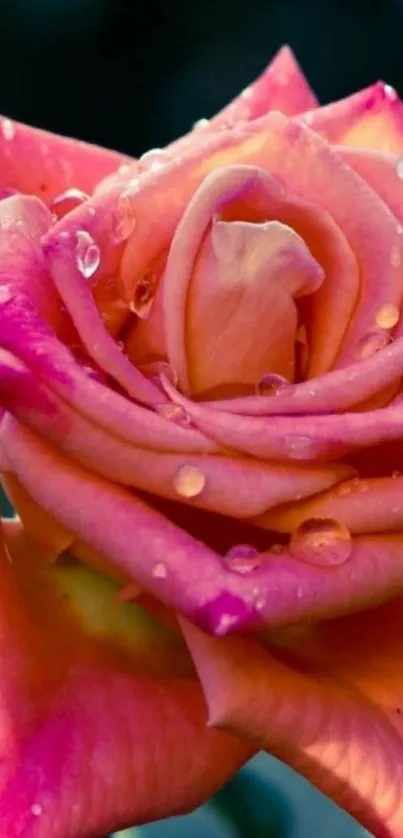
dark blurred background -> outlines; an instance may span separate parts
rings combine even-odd
[[[283,42],[291,44],[322,102],[338,98],[381,77],[403,93],[403,0],[242,0],[97,0],[0,0],[0,110],[16,119],[106,145],[136,155],[150,147],[160,146],[188,129],[196,119],[210,115],[258,74]]]
[[[282,44],[290,43],[322,103],[337,98],[382,78],[403,94],[403,0],[204,0],[72,0],[0,0],[0,111],[12,118],[137,155],[151,147],[160,146],[188,130],[195,120],[212,114],[257,76]],[[287,838],[357,838],[365,833],[328,801],[273,760],[259,758],[248,767],[208,806],[187,817],[132,831],[134,835],[167,838],[183,836]]]

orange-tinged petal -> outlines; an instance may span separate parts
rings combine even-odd
[[[281,638],[273,637],[272,651],[247,638],[213,639],[185,622],[182,626],[204,687],[209,709],[210,725],[250,737],[259,745],[290,764],[357,818],[379,838],[400,838],[403,831],[403,754],[402,727],[399,716],[403,692],[403,680],[401,670],[401,617],[389,620],[387,606],[361,623],[361,615],[346,622],[341,634],[329,624],[330,644],[325,626],[321,647],[322,628],[292,631]],[[369,638],[366,632],[366,624],[373,627]],[[346,651],[339,653],[339,641]],[[352,634],[354,653],[349,647]]]
[[[384,477],[378,477],[361,479],[356,477],[340,484],[334,489],[316,495],[306,500],[296,502],[266,513],[257,520],[258,525],[282,532],[293,532],[304,520],[316,517],[327,517],[344,523],[351,533],[401,532],[403,528],[403,479],[395,474]]]
[[[2,187],[9,188],[28,194],[35,194],[48,203],[60,194],[73,187],[78,188],[86,193],[91,193],[98,181],[114,171],[121,165],[130,162],[129,158],[117,152],[111,151],[76,140],[67,138],[13,121],[3,116],[0,120],[0,183]]]
[[[0,801],[2,834],[22,838],[86,838],[194,807],[226,779],[250,753],[252,747],[230,736],[206,730],[204,701],[178,634],[161,627],[138,606],[118,603],[115,586],[79,565],[69,562],[49,569],[23,537],[18,525],[7,525],[8,553],[1,555],[2,575],[0,630],[2,682],[0,712],[2,734],[0,749]]]
[[[399,154],[403,152],[403,105],[396,91],[388,85],[380,82],[344,99],[309,112],[302,117],[304,121],[333,144],[395,153]]]

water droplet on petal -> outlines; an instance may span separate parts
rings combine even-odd
[[[166,565],[162,562],[157,562],[154,566],[152,570],[152,577],[162,579],[167,577],[167,569]]]
[[[230,627],[237,624],[238,620],[237,616],[227,614],[223,614],[219,619],[217,625],[215,626],[214,633],[216,636],[220,636],[225,635]]]
[[[33,804],[31,807],[31,811],[32,815],[38,817],[42,815],[43,811],[43,807],[39,804]]]
[[[263,597],[258,597],[258,598],[255,602],[255,606],[256,610],[260,611],[265,607],[266,603],[266,599]]]
[[[63,217],[69,212],[86,202],[89,198],[89,196],[81,190],[77,188],[71,188],[56,196],[49,206],[51,210],[58,220]]]
[[[302,598],[304,594],[304,591],[302,586],[298,586],[296,590],[296,594],[297,598]]]
[[[402,475],[401,471],[397,470],[394,470],[392,473],[392,479],[398,479]]]
[[[76,241],[75,256],[78,269],[82,275],[87,279],[91,278],[99,267],[100,261],[100,249],[88,232],[84,230],[80,230],[76,232]]]
[[[384,84],[383,87],[384,92],[388,99],[392,100],[390,101],[395,101],[398,97],[398,95],[394,87],[388,84]]]
[[[285,388],[289,387],[289,381],[282,376],[274,373],[270,373],[263,376],[256,385],[256,391],[259,396],[276,396],[285,391]]]
[[[397,160],[396,167],[396,172],[399,179],[403,179],[403,157],[401,157]]]
[[[209,120],[206,118],[202,118],[198,120],[193,124],[193,130],[199,130],[209,124]]]
[[[136,226],[136,218],[130,198],[130,194],[126,191],[119,196],[117,209],[112,214],[112,239],[115,244],[119,244],[127,240],[133,232]]]
[[[352,491],[351,482],[345,482],[347,483],[343,483],[336,487],[336,494],[340,496],[341,497],[347,496],[352,493],[350,492]]]
[[[13,122],[8,118],[3,118],[1,122],[1,128],[3,137],[5,141],[11,141],[15,138],[16,134],[16,128]]]
[[[285,448],[287,453],[292,459],[303,460],[309,460],[315,458],[318,452],[318,445],[315,439],[301,435],[289,435],[284,438]]]
[[[158,405],[156,409],[161,416],[169,421],[187,428],[191,423],[190,418],[183,407],[181,405],[172,403],[165,403],[167,404]]]
[[[252,95],[253,97],[253,86],[249,86],[245,88],[240,95],[241,95],[241,98],[246,99],[251,97]]]
[[[137,284],[134,290],[134,297],[129,306],[131,311],[141,319],[147,319],[150,313],[157,286],[158,279],[156,274],[152,271],[148,271]]]
[[[402,256],[400,247],[398,245],[394,245],[391,249],[390,254],[390,263],[393,268],[399,268],[402,263]]]
[[[138,168],[139,172],[150,171],[154,171],[162,168],[172,161],[172,157],[164,150],[159,148],[155,148],[144,153],[138,160]]]
[[[382,349],[394,339],[384,331],[372,331],[362,337],[357,346],[357,354],[362,359],[370,357]]]
[[[324,567],[342,565],[349,557],[352,550],[352,542],[351,535],[347,527],[340,521],[327,517],[314,517],[303,521],[292,535],[289,547],[290,553],[297,558],[310,564]]]
[[[13,300],[15,295],[13,293],[9,285],[3,285],[5,286],[0,286],[0,304],[4,304],[9,302]]]
[[[257,549],[250,545],[244,544],[239,544],[231,547],[226,553],[224,557],[226,565],[231,571],[242,574],[246,574],[254,570],[260,566],[261,562],[261,555]]]
[[[389,329],[394,327],[397,323],[399,319],[400,314],[399,309],[396,305],[392,304],[385,304],[377,311],[375,319],[377,324],[380,328],[385,329]]]
[[[204,488],[205,487],[206,479],[204,472],[196,466],[186,465],[179,469],[174,479],[174,485],[178,494],[186,498],[192,498],[200,495]]]

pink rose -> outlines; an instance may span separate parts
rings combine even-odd
[[[163,151],[153,150],[136,162],[3,120],[0,164],[6,197],[0,202],[1,302],[0,344],[1,462],[4,485],[23,522],[6,523],[1,592],[0,805],[4,834],[13,838],[84,838],[191,808],[218,788],[256,749],[265,748],[296,768],[381,838],[403,837],[403,477],[402,325],[403,259],[403,106],[394,90],[382,83],[320,109],[289,50],[283,49],[260,79],[221,113]]]

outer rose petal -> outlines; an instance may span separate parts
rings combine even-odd
[[[9,418],[3,421],[1,441],[9,471],[13,472],[31,497],[79,540],[100,552],[111,565],[158,599],[211,632],[220,635],[247,627],[253,629],[264,625],[275,626],[320,618],[361,609],[386,600],[403,591],[403,569],[399,558],[402,548],[402,533],[354,538],[352,554],[347,562],[328,571],[301,562],[285,550],[280,556],[269,551],[262,552],[260,565],[246,575],[233,573],[223,557],[130,492],[82,468]]]
[[[69,188],[76,187],[87,193],[91,193],[98,181],[114,171],[121,165],[130,162],[131,159],[117,152],[108,150],[79,141],[60,136],[16,122],[4,117],[0,119],[0,186],[10,187],[26,194],[35,194],[48,202]]]
[[[227,735],[205,730],[205,704],[177,635],[167,632],[136,607],[113,602],[114,586],[81,567],[69,564],[48,570],[14,528],[8,528],[12,565],[2,551],[2,584],[0,618],[2,683],[0,710],[2,732],[0,760],[0,800],[2,833],[15,838],[90,838],[119,828],[192,808],[213,792],[250,755],[251,747]]]
[[[272,653],[252,640],[236,637],[217,640],[205,635],[193,626],[183,623],[183,629],[203,684],[209,707],[210,725],[252,738],[262,747],[289,763],[358,819],[379,838],[400,838],[403,833],[403,728],[400,717],[403,696],[402,655],[402,601],[366,614],[306,630],[297,628],[288,635],[272,638]]]
[[[307,124],[327,139],[331,144],[355,147],[365,149],[372,149],[384,152],[391,152],[399,154],[403,152],[403,105],[395,90],[382,82],[378,83],[347,98],[309,112],[302,117]]]

